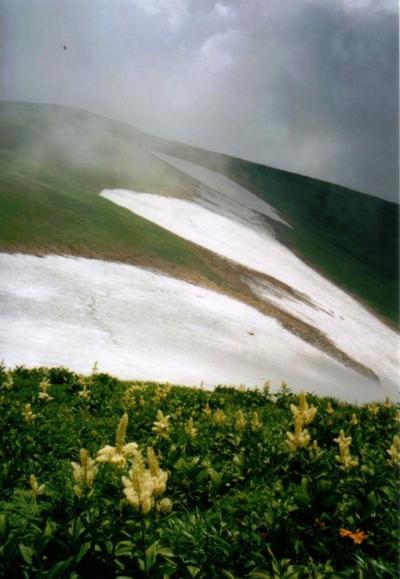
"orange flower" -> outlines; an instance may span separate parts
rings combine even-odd
[[[354,544],[361,544],[368,536],[369,535],[365,533],[359,529],[358,529],[354,532],[351,531],[347,529],[341,528],[339,531],[340,536],[343,537],[348,537],[352,539]]]

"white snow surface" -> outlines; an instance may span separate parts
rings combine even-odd
[[[202,186],[198,188],[197,194],[199,202],[213,211],[219,210],[226,214],[233,216],[240,221],[251,222],[256,225],[259,220],[257,214],[263,215],[274,221],[279,222],[289,227],[292,227],[279,214],[272,206],[232,180],[225,176],[219,173],[196,164],[171,155],[158,153],[153,153],[153,155],[184,173],[189,175],[199,182]]]
[[[216,293],[152,271],[128,265],[87,259],[56,256],[38,257],[19,254],[0,254],[0,356],[7,366],[63,365],[86,374],[96,360],[102,370],[123,378],[165,381],[196,386],[203,380],[207,388],[220,383],[231,384],[261,385],[265,379],[272,379],[275,387],[284,379],[294,388],[334,395],[352,401],[366,401],[383,398],[388,393],[380,385],[345,367],[282,328],[277,321],[240,302]]]
[[[201,199],[196,202],[154,194],[122,190],[105,190],[100,195],[114,202],[192,242],[207,248],[222,256],[262,273],[272,276],[307,296],[314,306],[269,292],[267,286],[257,281],[248,281],[254,293],[272,302],[322,331],[343,351],[356,361],[372,369],[378,377],[390,396],[399,398],[399,335],[354,299],[307,265],[275,238],[268,228],[255,227],[251,218],[245,223],[246,213],[236,217],[232,214],[228,188],[222,192],[223,187],[228,187],[225,176],[222,188],[218,173],[213,183],[213,173],[205,169],[206,175],[203,185],[220,192],[213,198],[220,211],[212,211],[201,204]],[[193,163],[181,161],[178,168],[199,180],[204,177],[203,168],[193,171]]]

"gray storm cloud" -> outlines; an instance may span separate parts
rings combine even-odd
[[[389,0],[230,0],[31,0],[1,0],[0,60],[1,80],[0,99],[51,102],[77,106],[133,124],[152,133],[341,184],[391,200],[398,197],[398,25],[397,2]]]

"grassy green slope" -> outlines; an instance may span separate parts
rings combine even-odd
[[[179,191],[193,186],[191,181],[172,173],[143,149],[134,144],[140,133],[133,130],[126,134],[122,125],[77,110],[37,105],[18,105],[5,103],[0,106],[0,197],[1,201],[0,224],[0,246],[7,250],[32,250],[39,253],[52,251],[100,257],[136,263],[146,263],[172,271],[188,269],[212,281],[219,280],[217,270],[208,258],[207,252],[148,221],[100,197],[99,192],[108,186],[144,190]]]
[[[187,195],[195,187],[192,180],[154,158],[149,151],[165,151],[224,173],[269,202],[287,218],[294,228],[281,227],[278,232],[282,240],[305,260],[339,285],[351,292],[389,320],[398,321],[398,205],[321,181],[149,136],[134,128],[81,110],[57,106],[2,102],[0,108],[0,247],[9,250],[59,251],[153,265],[183,275],[185,271],[204,279],[222,284],[222,274],[218,271],[221,264],[211,258],[210,254],[155,225],[99,197],[98,193],[105,188],[124,188]]]

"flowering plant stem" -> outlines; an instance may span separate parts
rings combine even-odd
[[[143,559],[144,571],[146,575],[148,571],[148,563],[146,553],[146,533],[148,525],[148,521],[146,520],[145,516],[141,516],[141,550],[143,554]]]

